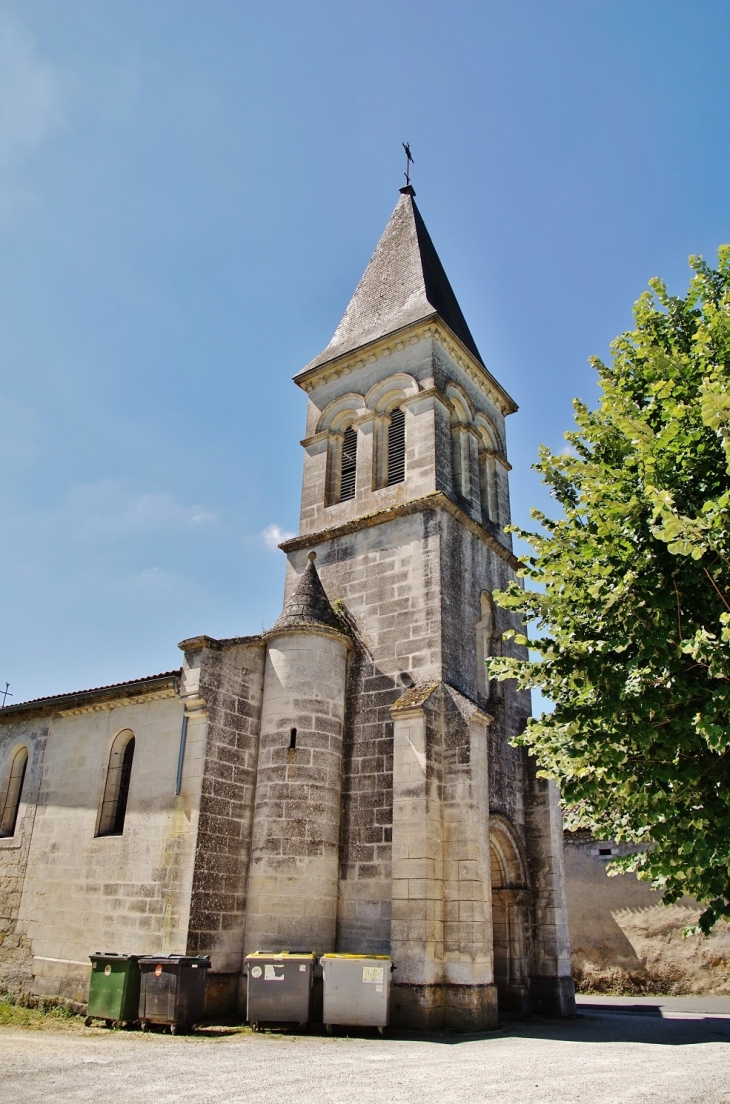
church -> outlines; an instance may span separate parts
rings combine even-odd
[[[554,784],[540,777],[526,750],[509,745],[530,715],[530,695],[487,679],[484,659],[502,649],[522,650],[502,634],[519,624],[493,602],[492,593],[514,579],[518,565],[505,529],[511,519],[505,421],[517,405],[483,362],[416,204],[414,189],[407,184],[329,345],[293,378],[307,396],[299,534],[280,545],[287,557],[283,610],[271,628],[257,635],[218,640],[202,634],[182,641],[180,669],[128,682],[10,705],[0,709],[0,989],[87,999],[90,952],[209,954],[207,1010],[224,1015],[245,1007],[244,955],[257,949],[389,954],[395,966],[391,1022],[418,1029],[481,1030],[495,1025],[499,1012],[568,1015],[574,1013],[560,807]]]

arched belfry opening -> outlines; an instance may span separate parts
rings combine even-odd
[[[520,854],[513,830],[505,818],[495,817],[490,820],[490,854],[492,901],[494,972],[500,1011],[523,1012],[528,1010],[528,889],[525,865]]]

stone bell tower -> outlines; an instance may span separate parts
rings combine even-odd
[[[501,635],[516,622],[492,603],[492,592],[514,578],[517,564],[511,549],[505,419],[517,406],[484,364],[414,201],[414,190],[406,187],[329,346],[294,378],[308,396],[300,533],[282,545],[288,559],[284,612],[266,639],[266,671],[247,905],[246,948],[313,945],[317,951],[392,953],[395,964],[394,1020],[412,1026],[478,1029],[495,1023],[498,1008],[569,1014],[574,1005],[569,959],[560,816],[555,790],[536,771],[525,751],[509,746],[530,713],[529,695],[487,681],[483,659],[508,645]]]

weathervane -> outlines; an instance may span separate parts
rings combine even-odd
[[[9,682],[6,681],[5,690],[0,692],[3,693],[3,701],[2,705],[5,706],[7,697],[9,696],[13,696],[9,691]]]
[[[411,152],[409,142],[401,142],[407,158],[405,175],[406,183],[406,187],[410,187],[411,182],[410,179],[410,165],[414,163],[414,159]]]

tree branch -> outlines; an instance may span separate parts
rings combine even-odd
[[[723,595],[707,568],[703,568],[708,578],[712,584],[718,595],[728,611],[730,613],[730,606]]]

